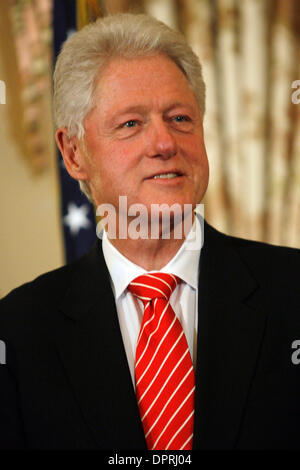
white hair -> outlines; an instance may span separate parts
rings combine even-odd
[[[54,75],[54,117],[57,128],[62,127],[67,128],[69,137],[76,136],[81,139],[85,136],[84,123],[85,118],[94,106],[94,93],[99,75],[109,60],[119,57],[132,58],[164,54],[170,58],[182,71],[186,77],[196,97],[202,117],[205,111],[205,86],[202,75],[202,69],[198,58],[186,41],[182,34],[170,28],[163,23],[148,15],[123,13],[104,17],[86,26],[72,36],[65,42],[57,60]],[[90,188],[85,181],[79,181],[80,187],[87,197],[92,200]]]

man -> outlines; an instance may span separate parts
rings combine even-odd
[[[55,74],[55,110],[57,126],[56,136],[67,170],[97,207],[114,208],[116,216],[112,232],[106,231],[87,255],[73,264],[46,274],[14,291],[1,301],[0,336],[6,347],[6,362],[0,367],[0,447],[5,448],[72,449],[191,449],[300,448],[300,368],[297,351],[300,338],[299,251],[238,239],[221,234],[207,224],[190,250],[189,235],[203,223],[196,210],[206,191],[208,180],[208,166],[203,137],[204,89],[199,62],[181,35],[148,16],[125,14],[101,19],[72,36],[65,44],[57,63]],[[163,208],[157,219],[144,219],[149,234],[154,227],[159,236],[129,237],[129,227],[136,213],[125,210],[118,196],[126,197],[128,209],[137,204],[149,214],[155,204]],[[175,229],[191,217],[192,231],[180,229],[181,237],[174,237]],[[172,208],[169,234],[165,235],[164,215]]]

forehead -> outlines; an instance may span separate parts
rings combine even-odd
[[[170,99],[181,99],[192,102],[196,102],[195,96],[186,77],[180,68],[168,57],[159,53],[158,55],[128,59],[120,57],[112,59],[102,70],[97,82],[94,97],[97,103],[108,106],[109,107],[115,103],[121,105],[126,104],[133,104],[146,101],[150,98],[154,101],[166,102]]]

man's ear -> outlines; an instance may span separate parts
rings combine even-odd
[[[56,141],[64,161],[65,166],[70,176],[77,180],[87,180],[86,163],[82,149],[82,145],[80,145],[78,137],[69,137],[66,128],[59,128],[56,132]]]

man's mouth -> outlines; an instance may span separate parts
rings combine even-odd
[[[155,174],[145,179],[170,179],[177,178],[183,176],[183,173],[180,171],[170,171],[168,172],[164,172]]]
[[[173,173],[164,173],[153,176],[154,179],[160,178],[164,178],[168,179],[175,178],[179,176],[181,176],[181,174],[177,173],[173,172],[175,173],[171,172]]]

